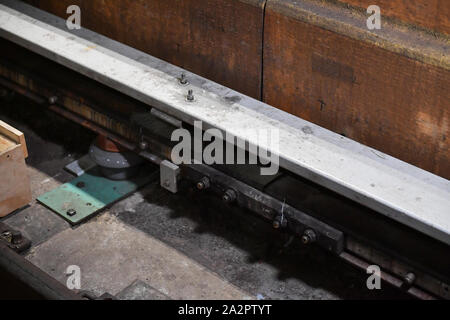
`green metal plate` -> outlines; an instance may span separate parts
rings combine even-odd
[[[117,201],[135,191],[140,187],[157,178],[159,173],[150,167],[144,167],[136,177],[132,179],[121,181],[110,180],[102,176],[97,166],[79,177],[39,197],[38,201],[55,212],[74,225],[79,223],[111,204]],[[67,212],[72,208],[77,213],[71,216]]]

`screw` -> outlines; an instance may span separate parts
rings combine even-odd
[[[205,177],[203,178],[198,182],[197,181],[197,185],[196,185],[198,190],[205,190],[209,188],[210,186],[210,182],[209,178]]]
[[[235,201],[237,197],[235,191],[231,189],[228,189],[224,194],[222,198],[224,202],[229,203],[231,203]]]
[[[410,272],[406,274],[403,279],[406,284],[408,285],[412,285],[415,281],[416,277],[414,273]]]
[[[186,98],[188,100],[186,101],[192,102],[196,99],[195,98],[193,94],[193,90],[191,88],[189,91],[188,89],[188,94]]]
[[[316,235],[314,231],[310,229],[307,229],[303,234],[301,238],[302,241],[304,245],[310,244],[316,241]]]
[[[179,83],[182,85],[187,85],[189,83],[186,78],[186,76],[183,72],[181,76],[179,79]]]
[[[76,215],[77,214],[76,210],[72,209],[70,209],[66,211],[67,215],[71,217]]]
[[[80,189],[85,187],[85,183],[81,181],[77,183],[76,186],[77,188],[81,188]]]
[[[48,101],[50,105],[54,105],[58,100],[58,97],[57,96],[53,96],[49,98]]]
[[[139,144],[139,148],[142,150],[146,150],[148,147],[148,143],[146,141],[142,140]]]

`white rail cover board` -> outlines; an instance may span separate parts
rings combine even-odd
[[[397,221],[450,245],[450,181],[413,166],[256,100],[117,42],[85,29],[69,31],[64,20],[20,2],[8,0],[0,0],[0,36],[121,92],[190,124],[197,120],[202,120],[204,129],[217,128],[241,138],[253,145],[256,141],[242,129],[279,130],[280,142],[278,151],[272,150],[269,145],[258,145],[279,154],[280,166],[366,206]],[[196,101],[192,103],[186,101],[187,89],[193,89]],[[189,82],[189,86],[181,86],[178,81],[181,73],[185,73]]]

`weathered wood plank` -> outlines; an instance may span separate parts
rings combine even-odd
[[[296,17],[294,8],[299,4],[293,1],[269,1],[266,10],[264,62],[264,101],[286,111],[408,162],[449,179],[450,175],[450,155],[448,139],[450,132],[450,70],[425,63],[386,49],[372,42],[325,29]],[[289,2],[289,8],[284,5]]]
[[[21,208],[31,201],[31,192],[28,174],[24,159],[24,150],[21,145],[14,142],[14,141],[8,138],[15,133],[15,128],[12,134],[4,135],[0,134],[0,146],[4,147],[0,153],[0,217],[4,217],[15,210]],[[6,131],[3,126],[3,131]]]
[[[25,137],[23,133],[4,122],[0,120],[0,135],[2,135],[8,138],[18,144],[20,144],[23,150],[24,156],[26,159],[28,156],[28,152],[26,144]]]
[[[82,26],[121,42],[234,89],[260,100],[261,90],[261,74],[263,18],[263,9],[265,0],[169,0],[165,1],[131,0],[94,1],[89,0],[25,0],[33,5],[62,17],[68,17],[66,10],[69,5],[79,5],[82,13]]]

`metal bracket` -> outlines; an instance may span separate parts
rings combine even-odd
[[[178,191],[178,182],[180,174],[180,170],[179,166],[176,165],[169,161],[165,160],[161,162],[160,167],[161,187],[173,193],[177,193]]]
[[[183,171],[183,178],[202,182],[207,180],[210,185],[208,189],[215,193],[222,194],[223,200],[229,203],[236,202],[239,206],[247,208],[274,223],[274,228],[281,229],[286,228],[299,236],[305,245],[315,242],[320,246],[329,251],[339,254],[344,250],[344,233],[341,231],[291,206],[268,195],[209,166],[201,165],[188,165]],[[231,190],[234,194],[233,201],[229,201],[229,196],[225,199],[224,195],[227,195]]]

